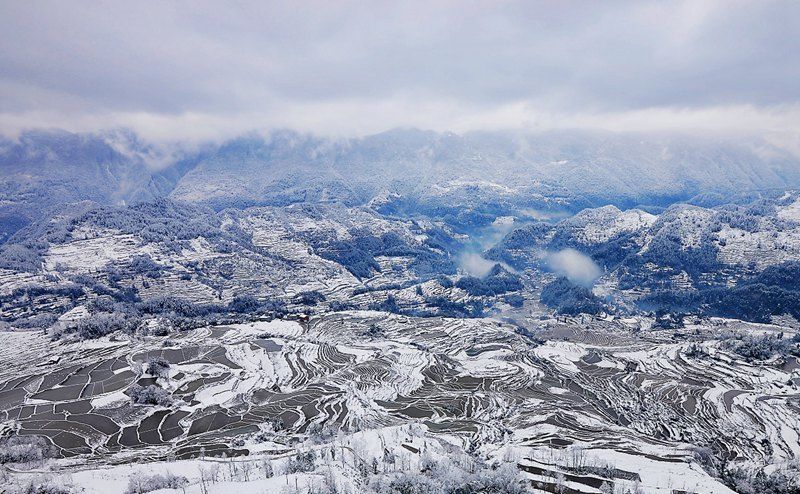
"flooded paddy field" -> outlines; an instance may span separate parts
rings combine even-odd
[[[655,482],[651,469],[628,467],[600,476],[568,471],[566,458],[576,449],[606,457],[616,455],[643,465],[690,465],[699,446],[725,452],[731,461],[789,460],[800,455],[796,361],[749,364],[724,351],[714,340],[703,343],[704,352],[689,352],[689,343],[669,337],[633,338],[626,324],[605,321],[601,327],[554,321],[540,335],[558,334],[558,338],[532,338],[511,325],[488,319],[413,318],[374,312],[339,312],[311,318],[308,323],[277,321],[208,328],[161,337],[57,343],[38,333],[0,333],[0,346],[5,365],[0,371],[0,422],[5,433],[42,437],[54,447],[67,469],[76,465],[223,457],[251,458],[288,452],[314,435],[322,442],[361,431],[383,431],[413,425],[422,429],[430,441],[445,441],[465,449],[475,444],[488,454],[502,449],[514,451],[524,472],[547,488],[543,479],[554,472],[573,477],[573,492],[595,492],[601,482]],[[133,399],[142,388],[157,392],[163,399],[145,403]]]

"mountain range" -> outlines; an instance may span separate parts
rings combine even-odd
[[[411,214],[421,211],[433,217],[456,216],[465,224],[484,223],[501,214],[527,214],[535,218],[609,204],[625,208],[639,205],[662,206],[694,198],[710,207],[743,195],[750,199],[767,190],[800,187],[800,159],[785,149],[758,138],[731,139],[677,135],[663,136],[572,131],[536,133],[486,132],[460,135],[402,128],[361,138],[333,139],[283,130],[264,135],[254,133],[216,144],[148,143],[127,130],[90,134],[76,134],[58,130],[26,132],[14,139],[0,139],[0,241],[60,204],[85,200],[111,205],[127,204],[162,196],[216,208],[338,202],[348,206],[370,204],[389,214]]]

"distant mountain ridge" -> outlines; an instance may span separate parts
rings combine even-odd
[[[142,141],[132,132],[120,131],[96,134],[74,134],[62,131],[30,131],[13,140],[0,140],[0,242],[53,207],[86,199],[102,204],[123,204],[165,196],[218,208],[338,202],[352,207],[372,202],[388,213],[421,211],[436,216],[461,213],[466,209],[493,215],[530,210],[570,210],[612,204],[625,208],[641,204],[665,205],[701,194],[713,197],[800,186],[800,160],[787,151],[759,139],[730,140],[694,137],[655,136],[567,131],[527,134],[505,132],[457,134],[400,129],[360,138],[330,139],[284,130],[265,135],[250,134],[214,145],[168,153]]]

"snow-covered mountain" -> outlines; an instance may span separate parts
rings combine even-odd
[[[786,187],[800,182],[800,161],[794,156],[763,141],[750,140],[730,141],[682,137],[664,137],[568,132],[535,134],[485,133],[460,135],[407,130],[398,130],[362,138],[335,141],[287,132],[276,133],[267,138],[249,137],[226,143],[214,155],[202,161],[181,179],[172,193],[174,198],[220,204],[338,200],[360,204],[386,190],[425,203],[442,204],[467,202],[476,197],[481,201],[533,205],[562,197],[574,205],[614,203],[621,205],[664,202],[689,198],[700,193],[718,192],[727,194]]]
[[[519,268],[548,269],[548,253],[570,248],[586,255],[605,272],[600,284],[618,294],[620,289],[635,298],[654,297],[666,308],[691,307],[706,304],[720,304],[719,296],[734,297],[727,289],[746,290],[749,297],[762,296],[765,290],[754,287],[760,284],[794,291],[794,285],[780,280],[795,273],[800,255],[800,197],[796,192],[788,192],[744,205],[730,204],[709,208],[687,204],[676,204],[656,215],[637,209],[622,210],[612,205],[582,211],[574,216],[555,223],[534,222],[512,231],[485,253],[486,257]],[[791,295],[784,302],[782,293],[773,294],[773,302],[749,305],[754,312],[743,311],[736,314],[760,314],[767,319],[772,310],[800,313],[797,294]],[[714,294],[713,299],[702,295],[710,292]],[[657,298],[669,293],[667,300]]]
[[[214,145],[188,147],[176,144],[149,145],[127,130],[101,134],[72,134],[60,131],[31,131],[15,140],[0,140],[0,235],[4,238],[58,204],[88,199],[103,204],[120,204],[161,196],[208,205],[214,208],[293,204],[300,202],[363,205],[380,198],[384,212],[412,214],[420,210],[437,216],[464,214],[465,209],[478,215],[548,211],[577,211],[585,207],[614,204],[624,208],[640,204],[667,204],[702,194],[707,198],[720,197],[723,202],[732,195],[800,186],[800,159],[788,152],[759,139],[730,140],[694,137],[575,132],[525,134],[502,132],[460,135],[405,129],[354,139],[330,139],[280,130],[265,136],[253,134]]]

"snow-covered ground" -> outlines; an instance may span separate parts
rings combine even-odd
[[[47,479],[92,493],[123,492],[133,479],[168,473],[186,478],[185,492],[322,492],[333,483],[343,492],[364,492],[383,475],[418,472],[425,461],[511,464],[532,488],[562,485],[587,494],[600,492],[599,482],[645,493],[698,492],[731,493],[699,465],[695,449],[720,444],[744,466],[785,465],[800,454],[800,425],[794,407],[799,366],[794,362],[746,363],[713,340],[690,353],[690,343],[633,336],[631,328],[645,325],[630,319],[547,320],[540,323],[541,345],[517,333],[514,327],[489,319],[412,318],[372,311],[350,311],[314,316],[307,322],[274,320],[206,328],[163,337],[105,338],[88,342],[56,343],[37,333],[0,333],[2,357],[9,364],[0,370],[3,429],[47,437],[64,457],[27,469],[21,465],[6,473],[9,485]],[[135,405],[128,396],[133,383],[157,386],[172,395],[171,404]],[[300,455],[311,452],[315,467],[304,473],[289,466]],[[153,376],[148,369],[151,359],[164,359],[169,367]],[[755,325],[744,328],[757,334],[779,329]],[[736,321],[718,320],[713,324],[735,328]],[[687,326],[687,333],[712,329]],[[265,463],[275,475],[266,478]]]

